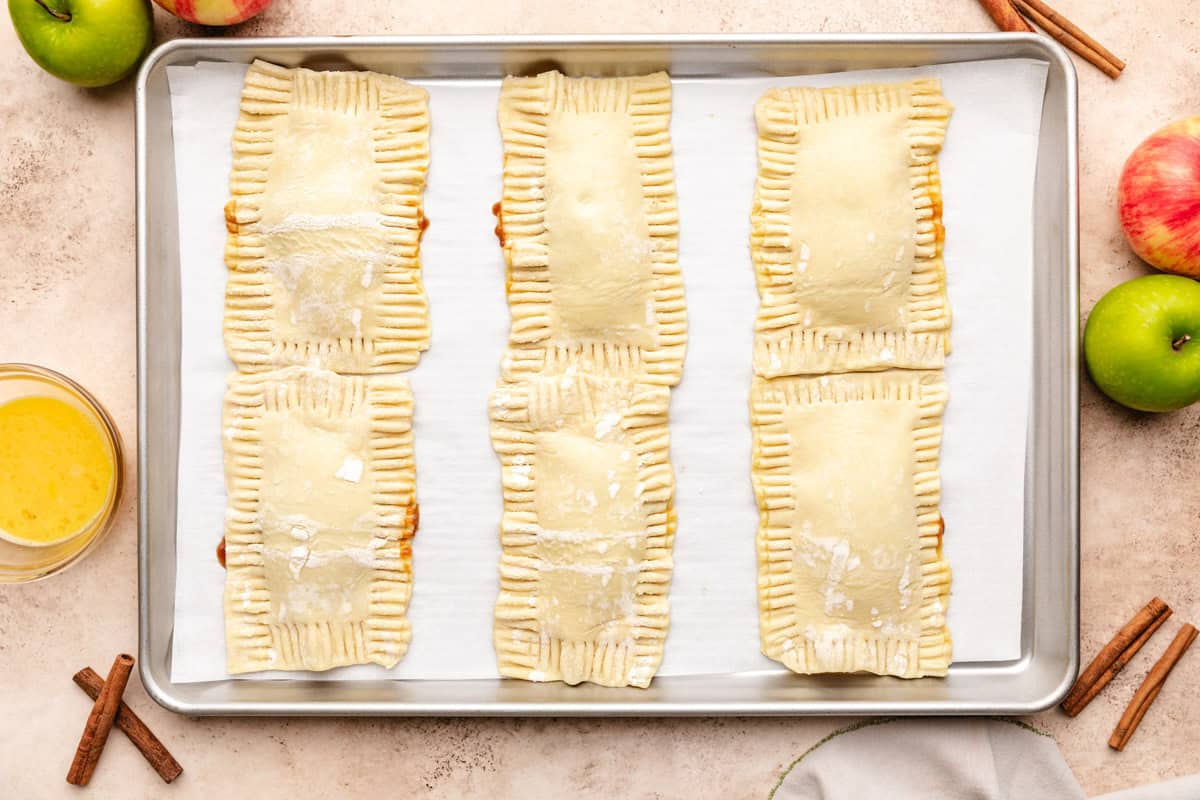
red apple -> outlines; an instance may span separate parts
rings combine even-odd
[[[240,23],[258,14],[270,4],[271,0],[154,0],[158,5],[176,16],[191,22],[212,26],[225,26]]]
[[[1200,279],[1200,116],[1194,116],[1171,124],[1154,133],[1136,148],[1125,164],[1119,184],[1118,199],[1121,223],[1126,237],[1134,251],[1143,259],[1160,270]]]

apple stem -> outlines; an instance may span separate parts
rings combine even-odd
[[[1184,345],[1191,341],[1191,336],[1187,334],[1183,334],[1172,342],[1172,349],[1176,351],[1180,351]]]
[[[72,15],[67,11],[60,11],[54,8],[52,8],[43,0],[34,0],[40,6],[48,13],[60,21],[67,22],[71,21]]]

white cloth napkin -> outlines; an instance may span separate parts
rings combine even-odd
[[[1082,800],[1086,796],[1063,759],[1053,738],[1023,723],[991,719],[873,719],[837,731],[792,762],[769,797],[775,800],[862,800],[869,797],[902,800]],[[1200,774],[1168,782],[1109,794],[1093,800],[1197,800],[1200,796]]]

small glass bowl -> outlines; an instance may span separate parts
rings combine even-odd
[[[112,486],[101,512],[76,533],[62,540],[47,545],[21,544],[10,539],[0,538],[0,584],[34,581],[53,575],[82,559],[105,535],[111,526],[123,484],[122,447],[118,431],[107,413],[97,400],[81,386],[62,374],[46,368],[27,364],[0,364],[0,405],[24,397],[49,397],[69,403],[88,416],[101,431],[108,445],[114,466]]]

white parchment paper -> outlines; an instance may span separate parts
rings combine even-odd
[[[670,632],[660,676],[782,670],[759,653],[756,603],[755,506],[751,489],[748,407],[753,319],[758,303],[748,249],[749,217],[756,166],[753,102],[768,87],[798,83],[821,86],[929,75],[939,77],[955,109],[941,161],[947,235],[945,254],[954,319],[942,464],[945,550],[955,576],[949,614],[957,661],[1003,660],[1019,657],[1026,424],[1031,384],[1033,182],[1046,69],[1042,62],[1011,60],[805,77],[675,81],[672,129],[681,220],[680,256],[687,294],[690,336],[683,380],[672,396],[671,427],[678,518]],[[503,264],[490,209],[500,193],[501,146],[495,119],[497,81],[416,81],[429,90],[432,116],[431,162],[425,210],[432,223],[422,243],[423,276],[432,314],[432,346],[410,376],[415,396],[415,440],[421,525],[414,547],[413,639],[408,655],[393,671],[364,665],[331,671],[316,678],[495,678],[491,612],[498,588],[500,468],[489,444],[487,404],[508,330]],[[224,214],[243,65],[202,63],[168,69],[173,115],[183,292],[177,566],[172,678],[176,683],[226,679],[222,605],[223,572],[215,557],[224,511],[220,410],[229,363],[222,344]],[[250,679],[289,677],[278,671]]]

